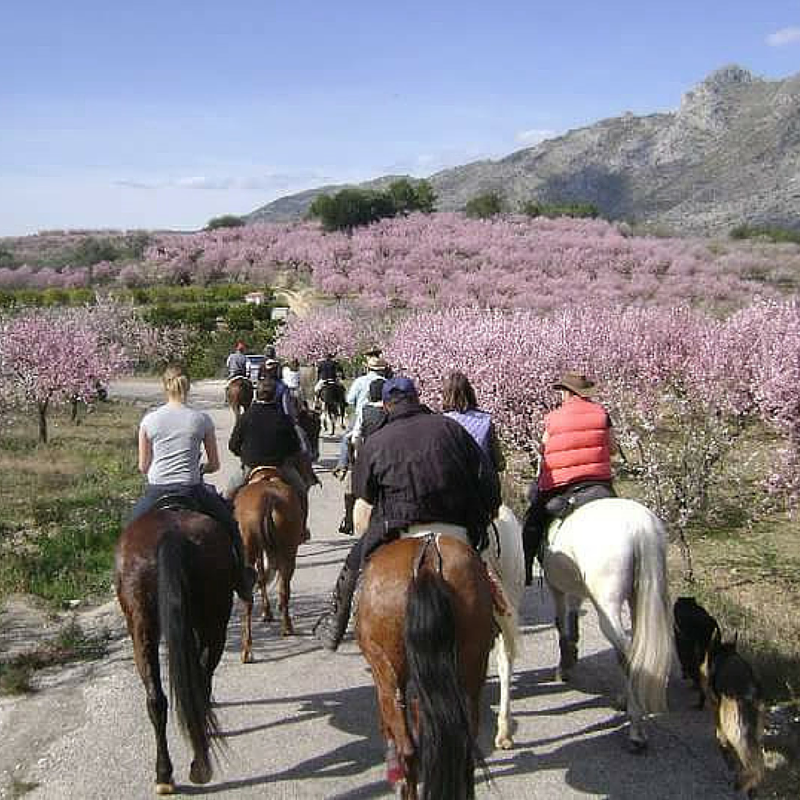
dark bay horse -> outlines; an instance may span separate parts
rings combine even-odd
[[[115,565],[116,592],[133,641],[134,659],[146,692],[148,713],[154,728],[156,741],[156,794],[171,794],[174,790],[173,769],[166,736],[167,700],[162,687],[159,658],[159,644],[162,634],[166,641],[170,691],[180,727],[190,742],[194,755],[189,774],[191,782],[205,784],[212,778],[212,736],[220,735],[217,721],[211,706],[212,675],[223,653],[227,626],[231,610],[234,581],[234,563],[229,534],[210,517],[186,510],[154,510],[137,519],[125,529],[117,545]]]
[[[274,619],[266,590],[276,574],[280,577],[279,592],[279,610],[282,615],[281,635],[292,635],[294,631],[289,611],[290,583],[295,570],[297,551],[304,534],[303,512],[300,500],[289,484],[283,480],[276,467],[261,467],[252,472],[249,483],[240,489],[234,497],[235,514],[240,527],[247,563],[255,565],[263,603],[263,619],[266,623]],[[252,632],[251,623],[253,603],[245,604],[244,623],[242,627],[242,649],[241,656],[243,663],[252,662]]]
[[[322,421],[325,431],[333,435],[335,432],[336,422],[338,419],[343,429],[345,426],[346,403],[345,394],[345,389],[343,385],[337,381],[326,381],[320,389],[319,395],[322,406]]]
[[[357,637],[362,652],[370,665],[376,686],[382,734],[387,743],[387,777],[395,784],[401,798],[417,799],[417,784],[422,781],[422,800],[461,800],[474,797],[474,767],[481,759],[476,743],[480,694],[485,681],[488,658],[494,638],[492,595],[485,568],[470,546],[452,537],[437,536],[403,539],[382,546],[371,558],[364,573],[357,615]]]
[[[229,380],[226,387],[226,403],[231,408],[236,422],[241,414],[249,408],[253,401],[254,395],[254,391],[252,383],[245,377],[234,377]]]

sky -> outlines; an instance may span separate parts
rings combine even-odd
[[[0,6],[0,235],[21,235],[47,229],[102,228],[198,229],[216,214],[245,214],[278,197],[324,184],[357,181],[388,174],[427,175],[481,158],[497,158],[568,130],[629,111],[638,114],[677,109],[682,94],[717,68],[734,62],[767,79],[782,78],[800,72],[800,1],[706,0],[571,2],[437,0],[396,2],[232,0],[210,3],[205,0],[116,2],[105,0],[4,0]]]

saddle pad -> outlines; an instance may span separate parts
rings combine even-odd
[[[230,386],[233,382],[240,381],[246,382],[249,384],[252,382],[245,376],[233,376],[227,380],[226,384],[226,388]]]
[[[435,523],[428,523],[412,525],[405,531],[401,532],[399,538],[403,539],[410,538],[424,538],[429,535],[442,536],[447,536],[454,538],[471,547],[472,546],[465,527],[447,523]]]

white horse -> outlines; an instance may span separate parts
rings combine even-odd
[[[560,651],[559,674],[565,681],[578,656],[578,611],[584,599],[589,598],[596,609],[601,630],[614,648],[627,679],[627,711],[630,719],[629,740],[634,753],[643,750],[648,745],[643,723],[644,715],[666,711],[666,690],[673,650],[672,613],[668,595],[666,568],[666,537],[663,523],[643,505],[628,499],[608,498],[594,501],[579,508],[563,521],[554,521],[550,526],[542,557],[544,574],[555,600]],[[622,611],[625,602],[629,608],[633,637],[623,628]]]
[[[495,610],[495,619],[499,627],[499,632],[494,649],[500,685],[500,700],[495,747],[509,750],[513,745],[512,722],[510,710],[510,686],[514,660],[517,652],[518,624],[518,611],[524,590],[524,559],[521,527],[513,512],[507,506],[502,506],[495,521],[496,538],[491,525],[489,531],[489,546],[481,553],[492,579],[501,590],[504,611]]]

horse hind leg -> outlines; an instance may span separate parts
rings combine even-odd
[[[579,602],[574,601],[564,593],[551,587],[556,607],[556,625],[559,635],[559,644],[560,658],[557,670],[557,679],[568,682],[570,673],[578,661],[578,643],[579,635],[578,616]]]
[[[145,689],[147,710],[154,730],[156,742],[156,793],[160,795],[172,794],[175,789],[173,777],[173,767],[169,753],[166,732],[168,704],[161,681],[159,660],[157,626],[154,619],[149,625],[143,620],[138,620],[131,628],[134,650],[134,660]]]
[[[289,611],[289,607],[291,586],[291,581],[295,568],[294,561],[287,558],[283,560],[279,570],[280,579],[279,592],[279,608],[282,618],[281,634],[284,636],[289,636],[295,633]]]
[[[625,691],[620,706],[626,710],[630,723],[628,734],[629,747],[633,753],[642,753],[647,747],[647,737],[643,722],[644,714],[632,686],[628,654],[630,649],[630,638],[623,627],[622,618],[622,603],[618,601],[607,600],[596,604],[599,623],[601,630],[614,649],[625,679]]]
[[[514,634],[513,623],[507,616],[503,615],[497,619],[501,629],[495,645],[496,660],[500,686],[500,700],[497,723],[497,731],[495,739],[495,747],[501,749],[511,749],[513,745],[513,721],[510,709],[510,687],[513,670],[514,651],[513,638]]]

